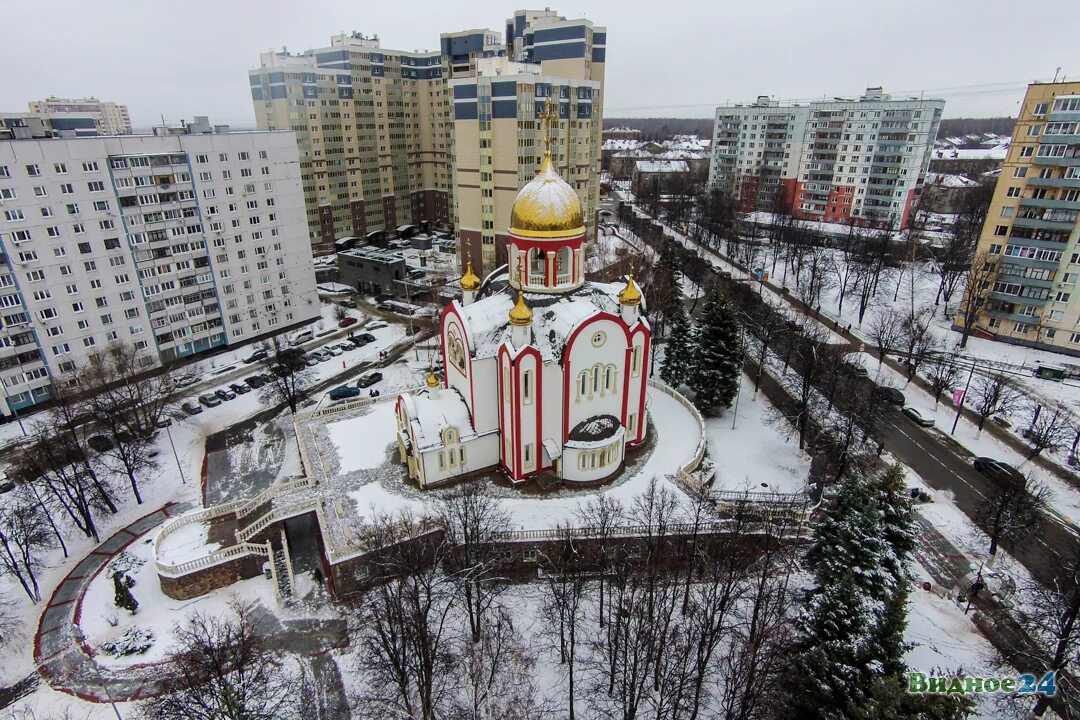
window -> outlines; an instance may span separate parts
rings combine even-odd
[[[38,165],[34,164],[26,164],[25,168],[27,175],[31,177],[35,177],[40,176],[40,170]]]
[[[1014,332],[1018,333],[1025,334],[1032,328],[1031,324],[1019,322],[1014,323]]]
[[[11,188],[0,188],[0,199],[7,200],[13,200],[17,199],[17,194],[15,190]]]
[[[1000,244],[991,244],[988,249],[989,254],[1000,254],[1002,247]]]
[[[109,205],[108,201],[94,201],[93,206],[95,211],[109,211]],[[111,226],[111,221],[107,221],[110,222],[110,228]]]
[[[91,161],[82,163],[82,168],[84,172],[91,172],[96,171],[99,169],[96,161]]]
[[[1008,233],[1008,225],[997,225],[994,232],[995,236],[1006,236]]]
[[[1021,194],[1021,186],[1010,186],[1007,191],[1007,197],[1012,198],[1019,197]]]
[[[22,209],[6,210],[5,213],[5,217],[7,221],[12,222],[20,221],[25,219]]]
[[[1027,171],[1027,167],[1015,167],[1014,170],[1013,177],[1018,178],[1022,178],[1026,177]]]
[[[535,460],[534,455],[534,443],[529,443],[524,445],[523,450],[523,470],[529,470],[533,469]]]
[[[1004,206],[1001,208],[1001,212],[1000,216],[1003,218],[1009,218],[1013,217],[1015,212],[1015,208],[1008,206]]]
[[[88,336],[83,338],[83,342],[84,346],[88,348],[96,345],[96,339],[92,336]]]
[[[104,182],[99,181],[92,181],[87,183],[89,192],[100,192],[105,190]]]
[[[527,370],[522,373],[522,404],[531,404],[533,401],[533,370]]]
[[[1048,103],[1039,103],[1034,106],[1033,113],[1033,117],[1040,117],[1044,116],[1047,112],[1048,108]]]
[[[1032,157],[1034,153],[1034,146],[1025,146],[1020,148],[1020,157]]]

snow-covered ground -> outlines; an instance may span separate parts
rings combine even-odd
[[[131,545],[91,582],[81,606],[79,623],[98,662],[107,667],[122,667],[163,661],[168,653],[174,627],[183,623],[197,612],[212,616],[225,614],[230,602],[237,599],[260,604],[270,610],[278,607],[272,583],[262,576],[239,582],[219,591],[208,593],[189,600],[175,600],[162,593],[152,557],[152,532]],[[145,653],[114,657],[101,651],[102,644],[119,638],[134,627],[153,632],[154,642]],[[135,615],[114,605],[114,587],[110,571],[118,566],[137,582],[130,591],[140,605]]]
[[[796,439],[781,431],[765,413],[772,406],[762,392],[754,396],[753,381],[744,375],[741,379],[741,389],[737,409],[729,409],[722,417],[706,419],[706,433],[710,457],[716,468],[713,489],[722,490],[796,493],[806,489],[811,459],[800,450]]]

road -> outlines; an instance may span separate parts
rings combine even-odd
[[[914,470],[934,489],[953,493],[953,503],[970,518],[974,518],[993,492],[993,483],[973,468],[971,462],[959,456],[937,436],[937,431],[925,429],[917,426],[895,410],[891,410],[881,424],[882,439],[887,450],[903,463]],[[1080,544],[1073,532],[1049,516],[1044,518],[1042,530],[1015,548],[1005,548],[1041,582],[1048,583],[1060,564],[1059,557],[1075,556]]]

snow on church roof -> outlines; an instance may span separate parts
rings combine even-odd
[[[556,362],[560,360],[567,341],[575,329],[583,322],[600,312],[619,314],[618,294],[626,282],[604,283],[588,282],[572,293],[560,294],[525,293],[526,302],[533,311],[533,345],[537,347],[544,361]],[[466,307],[456,303],[458,311],[464,318],[470,347],[474,358],[481,359],[495,356],[502,343],[510,339],[510,327],[506,318],[516,299],[516,291],[507,283],[507,271],[503,268],[494,272],[485,282],[481,292],[482,297]]]
[[[441,446],[443,442],[442,433],[448,427],[455,427],[461,439],[466,440],[476,435],[466,403],[458,391],[452,389],[437,389],[434,393],[426,389],[414,395],[404,395],[415,436],[418,450],[422,451]]]

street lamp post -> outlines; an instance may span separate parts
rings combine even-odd
[[[116,716],[117,720],[124,720],[114,700],[107,684],[96,662],[90,657],[90,664],[93,666],[99,685],[103,691]],[[85,643],[86,639],[85,633],[77,625],[73,625],[71,631],[71,636],[77,643],[81,644]]]
[[[182,468],[172,436],[170,426],[166,425],[166,431],[178,470],[182,484],[186,484],[186,482]]]

